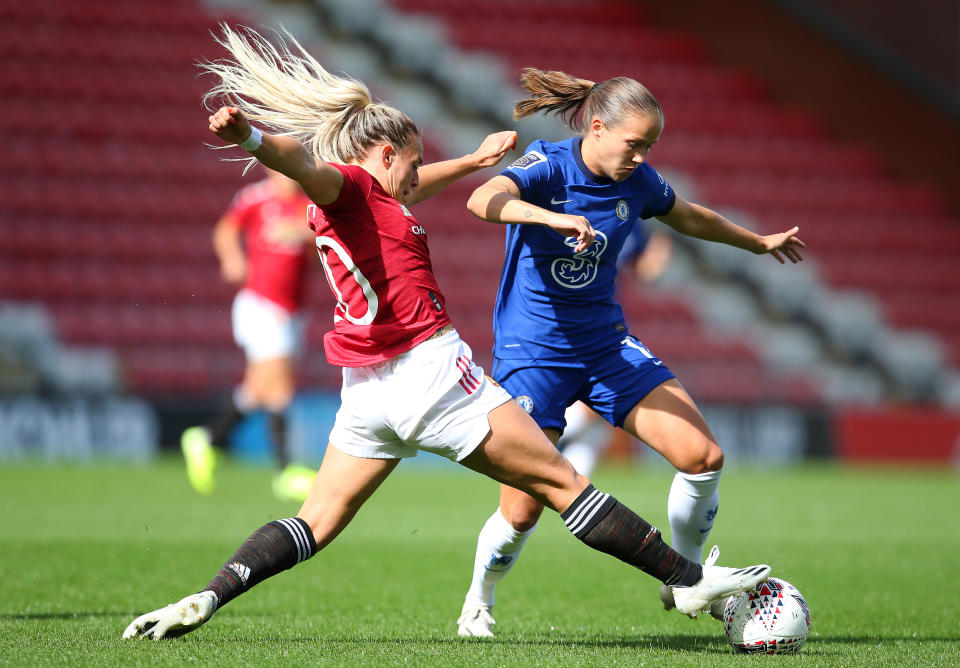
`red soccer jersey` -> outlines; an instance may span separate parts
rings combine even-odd
[[[306,211],[310,201],[301,191],[282,199],[277,197],[269,181],[264,180],[247,186],[238,192],[224,216],[243,229],[247,266],[247,277],[244,287],[263,296],[292,313],[302,306],[304,299],[304,276],[307,258],[305,236]]]
[[[371,365],[411,349],[450,321],[445,309],[445,302],[433,274],[425,232],[407,208],[390,196],[370,174],[359,166],[330,164],[343,173],[344,183],[336,202],[322,207],[309,206],[308,220],[316,235],[316,243],[328,282],[337,300],[334,313],[334,330],[325,335],[324,343],[327,361],[338,366],[355,367]]]

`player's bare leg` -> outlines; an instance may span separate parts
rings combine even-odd
[[[312,487],[297,516],[305,521],[311,528],[318,551],[329,544],[349,523],[360,508],[396,467],[400,459],[376,459],[355,457],[344,452],[332,444],[327,447],[322,463]]]
[[[297,516],[270,522],[253,533],[239,548],[201,592],[187,597],[176,603],[136,618],[123,633],[123,638],[152,638],[157,640],[182,635],[196,629],[210,619],[216,610],[260,582],[308,559],[332,541],[349,523],[363,504],[374,492],[400,461],[395,459],[366,459],[349,456],[330,444],[307,499]]]
[[[671,529],[671,544],[675,550],[688,559],[699,562],[718,511],[718,488],[723,460],[723,454],[701,413],[678,381],[672,379],[656,387],[631,410],[624,422],[624,429],[643,441],[666,458],[677,470],[668,498],[668,518]],[[673,590],[663,585],[658,593],[666,610],[674,608]]]
[[[545,505],[558,512],[571,533],[592,548],[605,552],[650,574],[673,588],[678,611],[692,613],[706,608],[729,589],[752,587],[766,577],[770,568],[764,565],[741,569],[731,569],[710,565],[709,569],[685,558],[662,541],[659,531],[612,497],[597,490],[561,456],[528,415],[513,402],[508,402],[489,412],[491,431],[478,448],[462,460],[462,464],[502,483],[526,492]]]

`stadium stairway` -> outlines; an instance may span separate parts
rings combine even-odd
[[[702,400],[871,400],[892,395],[917,396],[930,374],[913,384],[898,380],[874,358],[841,347],[866,320],[838,317],[834,334],[815,305],[834,305],[836,285],[874,291],[870,277],[889,281],[890,271],[855,272],[852,267],[870,265],[870,250],[915,269],[910,285],[887,286],[881,314],[897,324],[926,327],[960,357],[957,320],[930,300],[910,299],[917,289],[955,295],[958,284],[937,270],[958,242],[934,195],[892,184],[874,155],[832,141],[814,117],[774,105],[761,83],[741,72],[715,67],[692,37],[656,27],[635,3],[611,2],[595,13],[567,0],[494,3],[481,17],[463,0],[398,0],[391,5],[373,0],[314,0],[303,3],[220,0],[202,6],[191,0],[133,7],[121,0],[23,2],[0,1],[0,54],[9,65],[0,76],[1,118],[9,132],[0,211],[0,298],[46,303],[64,340],[112,347],[131,391],[161,394],[210,393],[237,382],[243,362],[229,335],[230,290],[218,278],[209,240],[210,228],[240,184],[239,169],[208,149],[194,61],[219,56],[207,32],[218,20],[293,27],[323,62],[368,81],[377,96],[395,102],[426,128],[427,160],[468,152],[490,131],[508,126],[518,66],[535,65],[566,69],[594,79],[620,73],[626,61],[657,94],[667,111],[668,131],[653,160],[692,199],[754,215],[746,224],[769,231],[799,220],[819,266],[793,311],[773,308],[781,299],[764,291],[767,269],[744,269],[702,247],[678,244],[677,259],[661,286],[645,291],[626,283],[624,304],[636,330]],[[480,361],[489,365],[492,308],[502,256],[502,229],[474,220],[463,207],[476,180],[461,183],[418,207],[417,214],[429,232],[436,273],[449,298],[451,314]],[[332,303],[318,273],[311,287],[310,353],[301,365],[301,378],[308,385],[336,387],[340,375],[319,354]],[[836,390],[812,367],[857,368],[866,381]],[[520,125],[522,137],[563,135],[551,121],[531,120]],[[910,213],[909,233],[885,205],[894,200]],[[810,325],[784,338],[784,314]],[[807,171],[818,162],[829,165],[828,179],[812,180]],[[883,333],[883,320],[868,306],[859,311]],[[751,316],[736,328],[724,311]],[[920,249],[943,260],[922,263]],[[548,34],[552,39],[523,39],[524,34]],[[583,38],[583,50],[566,45]],[[864,259],[845,262],[856,250]]]
[[[101,376],[133,392],[161,395],[210,394],[238,382],[244,362],[230,334],[229,313],[232,290],[219,279],[210,239],[212,226],[243,182],[238,165],[223,162],[203,144],[209,139],[200,99],[205,83],[197,78],[196,60],[221,56],[208,35],[219,20],[252,22],[241,14],[219,13],[216,20],[193,0],[175,0],[161,4],[100,0],[80,3],[63,0],[28,3],[0,0],[0,96],[4,97],[0,117],[10,136],[0,168],[0,298],[19,308],[42,303],[52,336],[83,350],[107,351],[107,375],[88,370],[89,381]],[[333,385],[338,377],[335,370],[311,360],[304,363],[301,375],[306,383]],[[331,303],[318,272],[313,292],[317,310],[328,312]]]

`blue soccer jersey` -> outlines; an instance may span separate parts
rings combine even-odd
[[[627,179],[619,182],[593,174],[582,161],[580,136],[556,143],[539,140],[531,144],[524,155],[500,173],[515,182],[524,201],[552,211],[587,217],[597,234],[591,247],[575,255],[576,238],[563,236],[544,225],[514,224],[507,225],[505,261],[495,308],[495,356],[502,359],[562,360],[587,356],[593,351],[618,344],[627,332],[622,310],[614,299],[618,255],[640,220],[669,213],[676,197],[670,185],[648,164],[641,164]]]

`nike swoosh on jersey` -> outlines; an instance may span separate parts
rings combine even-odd
[[[554,199],[555,198],[551,198],[550,203],[553,205],[558,205],[560,204],[572,202],[572,200],[571,199],[559,201]]]

